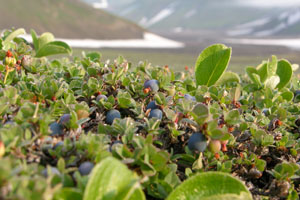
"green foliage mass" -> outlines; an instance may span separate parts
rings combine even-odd
[[[38,37],[32,30],[33,47],[25,40],[17,36],[23,32],[23,28],[15,31],[5,31],[0,41],[0,141],[0,199],[52,199],[56,200],[69,199],[79,200],[108,199],[230,199],[275,198],[298,199],[300,170],[299,162],[300,142],[300,106],[299,102],[300,88],[299,79],[292,74],[296,67],[285,60],[278,60],[274,55],[271,61],[264,61],[257,67],[247,67],[245,76],[225,71],[230,61],[231,49],[221,44],[212,45],[201,53],[196,63],[195,73],[190,71],[176,73],[168,67],[154,67],[145,61],[135,66],[120,56],[113,61],[103,61],[99,52],[82,53],[81,57],[51,59],[46,56],[61,53],[72,53],[67,44],[55,41],[54,36],[48,32]],[[162,113],[162,119],[149,118],[150,109],[145,109],[150,101],[155,101],[155,105]],[[188,144],[190,137],[195,133],[202,133],[202,142],[194,141],[200,148],[189,149]],[[114,119],[112,124],[106,124],[107,113],[114,109],[120,112],[121,118]],[[80,171],[86,171],[82,164],[88,162],[94,167],[88,176]],[[149,79],[160,88],[157,92],[144,85]],[[96,98],[101,94],[108,98]]]

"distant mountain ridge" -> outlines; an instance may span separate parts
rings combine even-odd
[[[110,14],[106,11],[95,9],[79,0],[0,0],[1,4],[0,11],[1,15],[0,20],[0,30],[9,29],[13,27],[17,28],[24,27],[29,33],[30,29],[35,29],[38,34],[48,31],[53,33],[57,37],[75,39],[82,39],[86,38],[103,40],[108,39],[134,39],[143,38],[144,33],[144,29],[134,23],[128,21],[114,15]]]
[[[125,0],[121,1],[113,0],[104,0],[108,3],[105,9],[115,14],[126,18],[154,31],[164,31],[179,32],[187,30],[210,30],[223,31],[231,36],[241,35],[254,36],[258,37],[269,36],[284,35],[291,36],[300,34],[300,13],[299,9],[288,7],[260,7],[248,6],[239,0],[214,1],[210,0],[150,0]],[[91,3],[99,3],[104,2],[103,0],[82,0]]]

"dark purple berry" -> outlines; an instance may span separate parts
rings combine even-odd
[[[109,100],[108,99],[106,95],[98,95],[96,99],[96,101],[100,101],[102,99],[105,101]]]
[[[207,140],[205,136],[201,133],[194,133],[189,139],[188,143],[188,147],[191,151],[195,151],[204,152],[207,147]]]
[[[65,114],[63,115],[62,115],[59,121],[59,124],[64,125],[68,124],[70,122],[71,116],[70,114]]]
[[[54,122],[51,124],[50,123],[50,128],[51,136],[63,135],[63,126],[61,124]]]
[[[149,80],[144,83],[144,88],[150,88],[151,91],[156,92],[159,90],[159,82],[158,81],[153,79],[154,80]]]
[[[119,111],[114,109],[112,110],[111,110],[107,113],[106,118],[106,123],[108,124],[112,124],[114,120],[114,119],[119,118],[121,118],[121,115]]]
[[[146,110],[151,109],[151,110],[156,109],[158,109],[159,108],[155,101],[151,101],[151,103],[150,101],[146,108]]]
[[[84,176],[89,174],[92,170],[94,166],[94,164],[90,162],[85,162],[81,164],[78,169],[80,174],[82,175],[80,176]]]
[[[60,174],[59,170],[55,167],[50,167],[51,169],[51,174],[57,175],[60,176]],[[42,172],[41,172],[43,176],[47,178],[48,176],[48,171],[46,167]]]
[[[155,109],[151,110],[149,117],[150,118],[156,118],[160,120],[161,118],[162,120],[162,115],[163,115],[162,111],[158,109]]]
[[[185,99],[193,101],[196,101],[196,98],[195,97],[188,94],[185,94],[184,97]]]

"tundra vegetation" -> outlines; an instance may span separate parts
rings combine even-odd
[[[5,31],[0,40],[0,86],[0,199],[52,199],[56,200],[69,199],[79,200],[110,199],[181,199],[298,199],[300,178],[299,154],[300,148],[300,104],[300,87],[299,78],[293,74],[297,67],[286,60],[278,60],[275,56],[256,67],[247,67],[245,76],[226,71],[230,61],[231,49],[221,44],[215,44],[202,51],[196,62],[195,69],[187,69],[183,72],[175,72],[167,67],[157,67],[143,61],[137,66],[133,66],[121,56],[110,62],[101,60],[101,54],[96,52],[84,53],[79,57],[65,57],[57,59],[47,56],[64,53],[71,53],[72,49],[65,43],[55,40],[51,33],[45,33],[38,37],[32,30],[33,46],[18,36],[25,33],[24,29]]]

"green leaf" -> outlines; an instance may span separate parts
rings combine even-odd
[[[38,42],[39,49],[43,47],[44,45],[53,41],[54,41],[54,35],[52,33],[46,32],[44,33],[39,37]]]
[[[260,81],[263,82],[265,82],[267,79],[269,75],[268,72],[268,63],[263,63],[259,65],[257,69],[257,73],[258,73],[260,77]]]
[[[276,74],[280,77],[280,81],[278,85],[275,87],[279,89],[279,90],[285,87],[290,81],[292,77],[293,72],[291,64],[286,60],[280,60],[278,63]]]
[[[268,63],[268,72],[269,76],[273,76],[276,75],[277,67],[277,62],[278,64],[277,57],[273,55],[272,57],[272,61]]]
[[[34,46],[35,50],[37,51],[39,48],[39,44],[36,32],[32,29],[31,30],[31,34]]]
[[[281,94],[282,98],[289,102],[290,101],[292,101],[294,97],[294,96],[293,92],[289,91],[286,91]]]
[[[42,47],[36,52],[36,57],[42,57],[52,55],[59,54],[63,54],[67,53],[70,54],[72,53],[72,49],[69,46],[69,45],[64,42],[58,41],[54,41],[46,44]]]
[[[204,120],[209,117],[209,112],[208,107],[204,104],[200,103],[198,104],[194,107],[192,112],[197,116],[197,118]]]
[[[246,70],[246,72],[252,82],[260,85],[261,84],[260,77],[258,74],[257,70],[253,67],[247,67]]]
[[[265,82],[265,86],[272,89],[276,89],[275,88],[280,81],[280,78],[277,76],[272,76],[268,78]]]
[[[78,189],[72,188],[62,188],[62,189],[55,193],[54,198],[54,200],[64,200],[69,199],[76,200],[80,200],[82,199],[82,195],[80,191]]]
[[[91,52],[87,54],[86,53],[86,57],[90,59],[90,60],[94,62],[99,61],[100,61],[101,55],[100,53],[96,52]]]
[[[167,200],[178,200],[209,199],[227,199],[234,200],[232,199],[248,200],[252,200],[251,194],[243,183],[239,180],[235,178],[228,174],[220,172],[204,172],[206,173],[201,173],[190,178],[180,185],[168,196]]]
[[[9,42],[10,42],[16,37],[19,35],[25,34],[26,33],[25,29],[21,28],[19,29],[18,29],[12,32],[7,36],[3,42],[4,48],[6,48],[8,46]]]
[[[83,200],[91,200],[110,199],[137,200],[141,200],[146,199],[140,185],[136,177],[126,166],[116,159],[111,157],[108,157],[95,166],[92,172],[84,193],[84,197]]]
[[[235,82],[239,83],[240,81],[240,77],[238,76],[239,75],[233,72],[225,72],[217,82],[216,85],[224,85],[228,83],[232,83]]]
[[[231,56],[231,49],[226,46],[222,44],[216,44],[209,47],[202,51],[197,60],[195,68],[195,73],[196,81],[197,85],[205,85],[210,86],[216,83],[226,69],[230,60]]]

